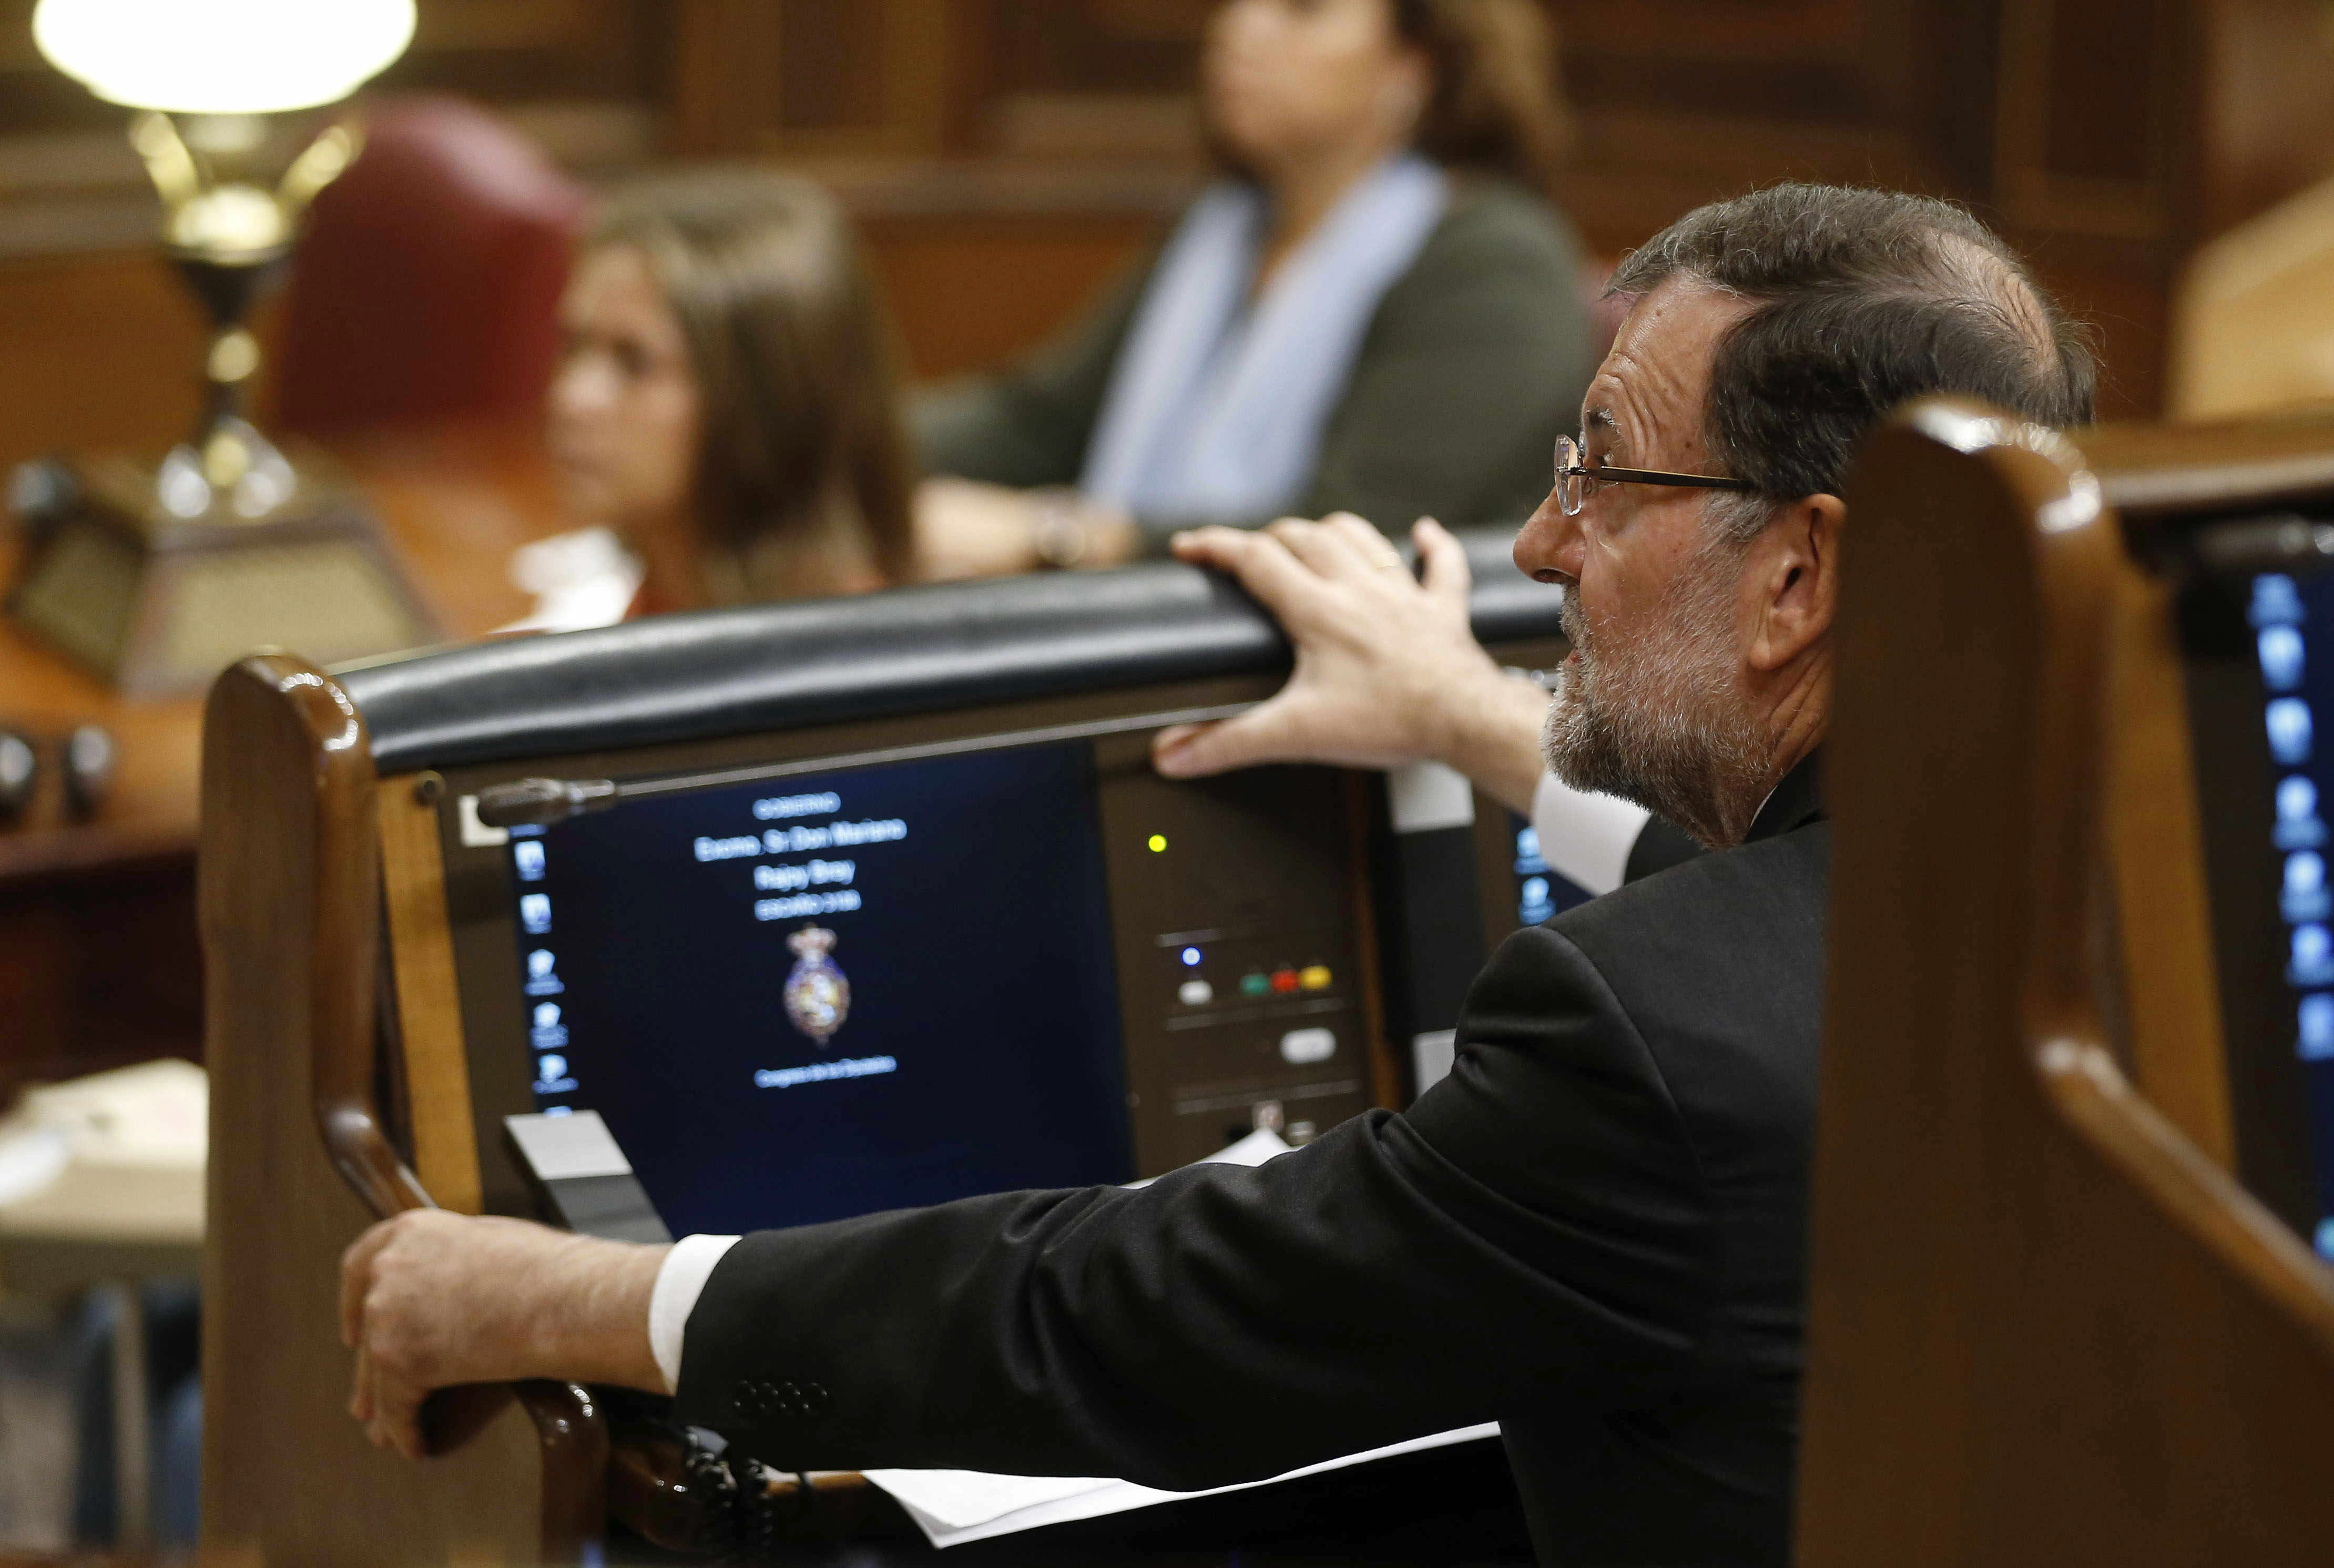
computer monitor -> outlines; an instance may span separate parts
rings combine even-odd
[[[670,1228],[718,1231],[805,1223],[999,1190],[1124,1181],[1210,1153],[1260,1124],[1301,1140],[1369,1105],[1372,1016],[1345,895],[1352,881],[1352,814],[1335,774],[1291,768],[1197,789],[1161,787],[1124,745],[988,738],[913,760],[836,760],[767,780],[683,789],[512,836],[509,989],[520,997],[536,1109],[599,1111]]]
[[[1396,823],[1383,776],[1321,767],[1268,766],[1192,782],[1164,779],[1151,767],[1150,739],[1164,724],[1233,715],[1277,690],[1287,653],[1254,611],[1185,568],[1148,568],[1086,583],[1032,584],[984,594],[894,595],[841,607],[768,612],[786,635],[672,659],[649,702],[613,689],[658,655],[646,628],[534,669],[519,649],[466,653],[478,673],[395,667],[352,675],[369,716],[427,768],[442,907],[483,1202],[498,1212],[537,1213],[538,1200],[501,1133],[510,1115],[598,1113],[668,1230],[726,1232],[823,1221],[1002,1190],[1131,1181],[1204,1158],[1262,1128],[1298,1146],[1374,1108],[1403,1105],[1488,947],[1550,903],[1525,826],[1493,803]],[[1527,666],[1555,657],[1555,594],[1484,562],[1476,623],[1496,653]],[[1046,594],[1006,640],[960,609]],[[783,684],[757,711],[736,699],[744,678]],[[825,671],[769,655],[773,644],[827,660]],[[1124,592],[1124,613],[1071,597]],[[1138,661],[1124,651],[1139,633],[1158,644]],[[1028,666],[1004,682],[999,649]]]
[[[2334,538],[2334,528],[2291,515],[2213,522],[2193,537],[2195,570],[2181,597],[2181,622],[2223,1011],[2238,1171],[2246,1186],[2334,1261],[2334,882],[2329,882],[2328,820],[2334,818],[2334,577],[2320,550]]]
[[[717,1232],[800,1224],[996,1190],[1124,1181],[1133,1175],[1102,837],[1090,748],[1056,742],[690,791],[525,831],[509,844],[523,960],[512,976],[526,1000],[536,1108],[554,1116],[584,1107],[600,1112],[669,1227]],[[1197,995],[1222,966],[1196,933],[1176,960]]]

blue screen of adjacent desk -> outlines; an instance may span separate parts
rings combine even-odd
[[[2275,783],[2273,834],[2281,862],[2280,907],[2291,948],[2285,976],[2293,994],[2295,1049],[2302,1063],[2316,1181],[2318,1222],[2313,1237],[2320,1253],[2334,1260],[2334,884],[2328,876],[2328,857],[2334,853],[2325,825],[2334,807],[2334,575],[2303,578],[2263,574],[2252,582],[2248,609],[2262,677],[2265,727]]]
[[[675,1234],[786,1226],[998,1190],[1123,1181],[1133,1176],[1117,1003],[1090,751],[1080,744],[985,752],[647,799],[513,838],[510,850],[537,1108],[598,1110]]]

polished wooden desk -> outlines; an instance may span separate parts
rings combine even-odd
[[[201,692],[161,700],[124,698],[12,622],[0,617],[0,722],[30,731],[43,746],[41,796],[24,820],[0,827],[0,1104],[19,1086],[162,1055],[200,1058],[201,1002],[193,905]],[[552,476],[533,422],[381,431],[334,441],[332,451],[360,479],[425,596],[450,635],[469,639],[526,613],[531,602],[506,576],[509,552],[563,527]],[[53,752],[54,739],[82,721],[106,725],[119,743],[118,783],[105,808],[86,823],[66,818]],[[18,544],[0,538],[0,580],[13,580]]]

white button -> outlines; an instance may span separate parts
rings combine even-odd
[[[1181,1003],[1189,1006],[1202,1006],[1211,1002],[1213,995],[1212,985],[1205,979],[1193,979],[1183,982],[1179,987],[1178,995]]]
[[[1310,1064],[1326,1060],[1336,1052],[1336,1041],[1334,1033],[1328,1029],[1316,1027],[1291,1031],[1283,1035],[1279,1042],[1279,1053],[1285,1061],[1295,1065]]]

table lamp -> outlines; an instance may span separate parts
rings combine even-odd
[[[321,454],[289,458],[246,418],[243,392],[260,359],[247,313],[288,261],[305,206],[358,155],[362,135],[354,121],[321,115],[400,55],[415,29],[415,0],[40,0],[32,18],[34,42],[49,63],[103,100],[134,110],[129,134],[163,200],[163,247],[211,324],[202,410],[196,431],[153,466],[117,458],[49,466],[19,478],[16,498],[32,546],[8,607],[23,621],[128,691],[165,691],[199,683],[253,646],[280,644],[328,662],[429,642],[435,628],[371,518]]]

